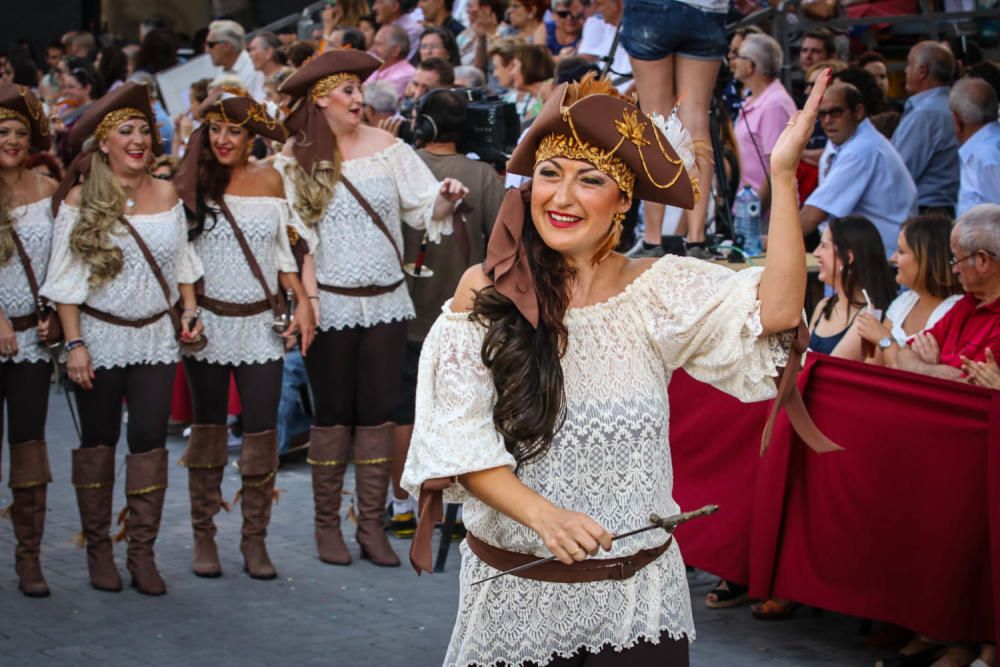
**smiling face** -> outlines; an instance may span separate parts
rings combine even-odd
[[[560,5],[558,9],[554,12],[556,19],[556,24],[559,31],[575,37],[582,33],[583,25],[586,18],[583,5],[579,0],[573,0],[572,2]]]
[[[890,259],[897,265],[896,282],[902,286],[913,289],[917,279],[919,268],[919,262],[913,250],[908,244],[905,237],[905,233],[901,231],[898,236],[897,243],[897,249]]]
[[[62,88],[61,93],[70,101],[78,105],[90,101],[91,97],[91,85],[82,85],[79,79],[71,73],[67,73],[62,79]]]
[[[0,169],[15,169],[20,167],[24,162],[27,156],[30,142],[30,131],[20,120],[6,120],[0,123]]]
[[[832,235],[829,228],[823,231],[820,243],[812,254],[817,260],[819,272],[818,277],[823,283],[832,287],[836,288],[840,286],[841,265],[832,239]]]
[[[613,179],[587,162],[557,157],[537,163],[534,171],[531,195],[531,213],[535,228],[547,246],[580,264],[591,261],[598,250],[607,239],[611,228],[614,214],[628,211],[630,204]]]
[[[332,127],[348,129],[357,127],[362,121],[364,103],[362,85],[359,79],[352,78],[333,89],[327,95],[316,100],[316,104],[320,107],[325,117]]]
[[[227,167],[235,167],[244,164],[249,156],[252,139],[250,134],[245,128],[231,124],[212,121],[209,127],[209,141],[212,152],[219,163]]]
[[[131,173],[144,172],[152,155],[152,130],[149,124],[145,119],[133,118],[120,123],[105,139],[100,142],[100,149],[107,157],[114,172],[127,174]]]

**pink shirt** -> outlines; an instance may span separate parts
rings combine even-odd
[[[392,84],[396,89],[398,97],[402,98],[407,85],[413,78],[416,69],[406,60],[401,60],[391,65],[375,71],[364,83],[373,83],[379,81],[386,81]]]
[[[741,180],[739,186],[749,185],[759,194],[761,184],[766,181],[766,174],[769,170],[770,154],[777,139],[796,110],[795,103],[779,80],[775,80],[758,96],[751,97],[744,101],[741,112],[735,122],[735,133],[740,153]]]

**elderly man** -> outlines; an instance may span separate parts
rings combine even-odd
[[[256,71],[261,73],[265,81],[284,67],[281,51],[282,43],[274,33],[264,32],[256,35],[252,38],[247,47],[247,52]]]
[[[264,87],[264,76],[254,68],[254,64],[245,48],[245,31],[239,23],[231,20],[220,20],[211,22],[205,44],[205,49],[217,71],[217,76],[234,75],[241,81],[252,98],[262,101],[266,98]]]
[[[385,25],[376,33],[372,48],[373,53],[383,61],[383,65],[367,79],[366,83],[372,83],[378,81],[386,81],[392,83],[396,89],[399,97],[403,97],[407,85],[413,77],[415,72],[414,68],[407,60],[410,42],[406,31],[398,25]]]
[[[900,156],[889,142],[866,118],[862,95],[853,85],[835,82],[825,93],[817,115],[829,140],[820,159],[819,184],[802,207],[800,217],[804,233],[809,234],[830,217],[841,217],[854,214],[865,216],[878,228],[888,256],[895,252],[898,234],[903,222],[916,212],[916,186]]]
[[[959,166],[958,145],[949,108],[949,87],[954,71],[954,58],[948,48],[937,42],[925,41],[917,44],[909,52],[906,69],[906,90],[912,95],[905,103],[904,111],[893,137],[892,143],[904,161],[918,188],[918,202],[921,212],[942,212],[953,216],[959,189]]]
[[[893,363],[895,367],[927,375],[963,381],[962,362],[982,362],[987,360],[986,348],[1000,351],[1000,239],[1000,206],[993,204],[983,204],[973,208],[957,220],[951,232],[951,245],[953,269],[967,294],[929,331],[915,335],[908,347],[899,350]],[[883,340],[879,345],[886,349],[897,345],[891,340]]]
[[[1000,203],[1000,124],[998,120],[998,99],[995,90],[984,79],[966,78],[957,82],[951,92],[949,102],[957,137],[960,144],[959,154],[961,162],[960,185],[957,214],[962,215],[974,206],[984,203]]]
[[[399,103],[399,99],[395,88],[391,83],[383,81],[364,86],[364,104],[362,114],[363,122],[374,127],[379,127],[397,114]]]
[[[420,36],[424,28],[422,24],[412,15],[413,11],[416,7],[416,0],[374,0],[372,8],[377,24],[385,27],[393,24],[403,29],[408,36],[407,49],[403,54],[404,59],[409,60],[413,58],[419,46]]]

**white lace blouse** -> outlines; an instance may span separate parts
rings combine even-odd
[[[69,247],[71,231],[79,218],[80,210],[63,202],[56,219],[49,271],[41,293],[52,301],[64,304],[86,304],[96,309],[125,319],[136,320],[152,316],[168,308],[163,292],[150,267],[133,238],[121,225],[116,224],[110,235],[111,241],[123,250],[123,268],[116,277],[96,288],[89,286],[90,268]],[[146,363],[170,363],[178,360],[179,348],[170,318],[165,315],[148,326],[136,328],[107,323],[80,312],[81,336],[87,343],[93,366],[99,369]],[[171,210],[154,214],[126,216],[154,255],[170,288],[172,306],[179,298],[178,283],[193,283],[202,276],[202,264],[187,239],[187,225],[182,205],[179,201]]]
[[[295,273],[297,268],[288,240],[289,209],[286,199],[259,196],[251,197],[226,195],[225,199],[265,277],[273,295],[279,290],[278,272]],[[204,294],[213,299],[230,303],[256,303],[266,298],[260,282],[255,278],[228,221],[220,214],[215,221],[210,214],[206,219],[205,230],[193,242],[195,252],[206,269],[204,276]],[[261,363],[284,358],[284,341],[272,331],[273,313],[269,307],[265,312],[245,317],[223,317],[203,308],[202,317],[208,342],[204,350],[188,354],[193,358],[219,364]]]
[[[307,227],[294,212],[296,190],[291,174],[296,165],[295,159],[281,155],[274,164],[285,180],[285,190],[293,209],[293,223],[314,256],[318,283],[339,287],[387,286],[401,280],[403,276],[396,253],[388,240],[342,183],[338,183],[324,216],[315,227]],[[394,144],[376,154],[342,162],[343,173],[381,216],[401,252],[403,247],[401,222],[417,229],[426,229],[431,242],[439,242],[441,236],[451,234],[451,216],[441,220],[432,219],[434,204],[440,185],[426,165],[409,145],[397,140]],[[415,312],[406,285],[402,283],[390,293],[368,297],[347,296],[319,290],[320,330],[341,329],[355,326],[368,327],[381,323],[414,318]]]
[[[658,261],[620,294],[601,304],[569,310],[566,317],[570,340],[562,364],[565,380],[566,420],[545,457],[516,471],[521,481],[557,505],[589,514],[609,531],[619,533],[646,525],[651,512],[667,517],[682,510],[673,499],[667,388],[672,372],[678,368],[745,401],[760,401],[775,395],[772,378],[787,359],[787,335],[762,338],[757,295],[761,269],[738,272],[697,260],[668,256]],[[606,643],[623,650],[642,638],[656,642],[664,631],[674,638],[695,637],[682,553],[676,544],[629,580],[573,584],[548,583],[508,576],[471,588],[471,582],[496,573],[463,544],[459,610],[445,665],[547,663],[554,653],[569,656],[583,646],[595,652]],[[424,480],[515,464],[491,421],[496,388],[480,357],[485,329],[463,313],[451,313],[448,303],[426,339],[420,361],[413,437],[402,484],[414,496]],[[506,549],[543,557],[551,554],[533,531],[485,505],[455,482],[445,494],[445,501],[464,502],[464,521],[470,532],[486,542]],[[658,530],[615,543],[613,550],[598,557],[620,557],[662,544],[667,537]]]
[[[912,336],[906,333],[903,328],[903,324],[910,313],[919,300],[919,296],[912,290],[906,290],[894,299],[887,309],[885,317],[893,322],[892,334],[897,343],[901,346],[906,346],[907,342]],[[927,320],[925,327],[919,332],[913,334],[920,333],[931,328],[961,299],[963,295],[952,295],[944,300],[932,311]]]
[[[30,260],[32,269],[39,284],[44,281],[48,265],[52,238],[51,198],[45,198],[36,202],[11,209],[11,217],[16,231]],[[0,307],[7,318],[27,316],[35,313],[35,302],[26,273],[16,249],[9,260],[0,267]],[[38,344],[37,329],[33,327],[15,334],[19,353],[8,360],[15,362],[27,362],[48,361],[49,356],[45,348]]]

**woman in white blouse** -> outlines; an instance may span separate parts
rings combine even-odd
[[[51,480],[45,436],[51,363],[44,344],[52,312],[38,300],[37,283],[44,280],[51,248],[52,226],[50,198],[57,185],[55,181],[24,168],[30,148],[44,152],[51,146],[51,137],[45,111],[38,99],[28,90],[12,84],[0,84],[0,420],[5,403],[8,417],[7,440],[10,444],[10,485],[13,496],[11,518],[17,543],[15,558],[20,590],[27,596],[40,597],[50,595],[39,560],[46,509],[46,486]],[[0,421],[0,440],[3,435]]]
[[[949,242],[951,223],[949,218],[934,213],[913,217],[905,222],[898,236],[897,249],[890,259],[897,265],[896,282],[906,289],[888,306],[883,323],[864,311],[858,316],[857,329],[862,338],[874,344],[877,350],[873,362],[895,367],[896,355],[911,337],[933,327],[962,296],[962,289],[950,264],[951,255]]]
[[[243,441],[240,454],[241,493],[243,521],[241,547],[247,573],[254,579],[274,579],[277,575],[269,557],[265,543],[278,464],[277,417],[281,391],[285,342],[294,343],[295,335],[301,328],[303,354],[308,350],[315,326],[312,309],[300,282],[287,231],[290,217],[281,176],[270,166],[249,163],[255,137],[284,143],[286,129],[251,98],[224,94],[221,100],[205,109],[203,125],[191,135],[188,150],[173,181],[191,217],[193,246],[206,271],[198,301],[209,341],[203,350],[184,352],[184,364],[193,399],[194,421],[184,462],[187,467],[194,539],[193,572],[201,577],[217,577],[223,574],[214,539],[216,528],[212,519],[222,507],[221,485],[228,456],[227,412],[230,376],[234,376],[243,409]],[[296,303],[295,316],[286,331],[279,333],[273,327],[288,315],[278,300],[279,291],[291,290]]]
[[[774,199],[768,267],[737,272],[692,258],[630,259],[613,252],[632,197],[690,208],[696,201],[689,175],[694,155],[674,153],[687,132],[658,118],[647,117],[613,90],[612,85],[581,84],[557,89],[511,157],[509,171],[534,177],[529,190],[509,192],[494,228],[485,265],[470,269],[426,339],[420,365],[415,427],[402,485],[420,499],[422,513],[411,559],[419,569],[429,568],[429,531],[433,530],[434,489],[443,489],[445,499],[463,503],[468,537],[464,544],[458,615],[445,665],[582,665],[588,654],[600,654],[600,664],[687,666],[687,643],[694,635],[685,568],[678,548],[659,530],[612,543],[613,535],[647,525],[652,512],[666,517],[680,511],[673,499],[666,386],[677,368],[746,401],[774,396],[773,378],[787,358],[788,330],[799,325],[806,282],[803,241],[797,217],[795,167],[811,131],[825,81],[817,86],[804,111],[779,138],[771,158]],[[540,569],[473,584],[517,564],[552,555],[559,560]]]
[[[358,51],[338,50],[323,54],[302,67],[282,84],[281,90],[297,102],[286,122],[291,138],[275,166],[282,172],[299,233],[310,248],[303,267],[303,282],[316,309],[319,330],[306,361],[314,398],[314,427],[311,434],[309,457],[313,473],[316,539],[320,560],[333,564],[349,565],[351,558],[340,531],[339,507],[346,463],[354,461],[358,504],[357,538],[362,556],[381,566],[398,566],[400,561],[389,545],[382,523],[393,448],[392,412],[400,389],[406,339],[406,320],[416,316],[401,269],[402,223],[425,231],[432,242],[451,231],[451,214],[467,189],[452,178],[439,182],[411,148],[384,131],[361,124],[363,101],[361,82],[381,64],[376,58]]]
[[[127,568],[139,593],[162,596],[167,590],[155,564],[153,548],[158,533],[167,481],[167,451],[165,447],[174,375],[179,353],[178,336],[171,311],[180,297],[184,310],[179,323],[181,340],[193,342],[201,338],[193,283],[201,277],[201,266],[188,241],[184,210],[171,183],[149,177],[147,165],[162,149],[146,87],[129,82],[95,103],[74,127],[71,142],[89,141],[52,199],[56,217],[52,255],[42,294],[56,304],[66,339],[68,377],[73,381],[80,415],[81,447],[73,451],[72,478],[77,494],[92,586],[100,590],[119,591],[123,585],[114,561],[109,533],[115,472],[115,448],[121,431],[123,399],[128,405],[126,485]],[[81,186],[75,185],[81,170],[88,173]]]

